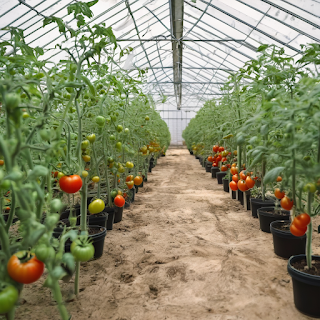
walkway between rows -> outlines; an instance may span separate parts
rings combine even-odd
[[[106,238],[105,253],[102,258],[82,266],[82,273],[80,299],[69,303],[68,308],[76,320],[98,319],[131,320],[153,320],[168,319],[172,320],[205,319],[226,320],[241,319],[245,320],[258,319],[268,320],[309,319],[295,310],[293,303],[291,278],[286,273],[286,261],[276,257],[273,252],[272,235],[260,232],[258,220],[251,217],[251,211],[245,211],[238,201],[230,199],[229,194],[225,193],[222,188],[186,149],[169,149],[166,156],[159,159],[156,167],[148,177],[148,181],[136,196],[136,200],[124,213],[123,221],[115,225],[115,229],[109,232]],[[43,309],[52,314],[52,305]],[[70,284],[66,284],[65,291]]]

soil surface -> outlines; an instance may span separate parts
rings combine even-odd
[[[312,265],[310,269],[308,269],[306,259],[305,259],[292,263],[292,266],[296,269],[300,271],[311,275],[320,276],[320,261],[318,260],[312,260],[311,263]]]
[[[130,320],[210,320],[250,320],[261,319],[265,320],[312,319],[298,312],[294,307],[291,277],[287,274],[287,260],[277,257],[273,251],[272,234],[260,232],[258,219],[252,218],[251,211],[245,211],[238,201],[230,199],[230,195],[211,176],[186,149],[169,149],[165,158],[161,157],[143,187],[139,191],[130,208],[124,210],[123,221],[114,225],[114,230],[108,232],[105,241],[104,253],[101,259],[81,264],[80,293],[78,298],[72,297],[73,279],[68,283],[61,282],[63,296],[73,320],[99,319]],[[60,319],[59,315],[49,289],[41,287],[45,277],[41,281],[24,287],[22,294],[21,304],[16,313],[16,319],[49,320]],[[319,235],[314,231],[313,254],[320,254]],[[314,230],[319,225],[315,221]]]

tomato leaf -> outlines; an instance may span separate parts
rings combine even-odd
[[[267,172],[264,178],[264,182],[267,183],[274,182],[276,179],[284,169],[286,167],[278,167],[274,168]]]
[[[29,174],[28,176],[28,180],[34,180],[38,179],[39,176],[47,176],[49,172],[48,168],[45,167],[40,165],[36,165],[33,169]]]

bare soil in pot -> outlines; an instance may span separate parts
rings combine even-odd
[[[134,320],[161,320],[166,318],[172,320],[307,320],[294,306],[291,279],[287,272],[287,260],[280,258],[274,254],[271,234],[260,232],[258,219],[253,219],[238,201],[232,199],[190,155],[187,149],[168,149],[166,157],[159,159],[157,165],[148,177],[148,183],[140,189],[135,201],[129,209],[124,211],[122,221],[116,224],[105,240],[104,255],[98,260],[81,264],[80,294],[77,299],[67,302],[66,306],[74,320],[115,320],[119,319]],[[25,286],[21,295],[26,302],[18,307],[15,320],[58,320],[59,317],[49,289],[42,287],[44,277],[35,283]],[[63,298],[68,300],[68,295],[74,284],[61,282]],[[315,254],[320,254],[320,236],[314,231],[313,248]],[[315,229],[320,224],[319,217],[313,219]]]

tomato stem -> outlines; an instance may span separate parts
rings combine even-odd
[[[74,286],[75,295],[78,295],[79,293],[79,283],[80,267],[80,263],[78,260],[76,263],[75,278],[75,288]]]
[[[63,303],[62,295],[61,292],[58,281],[54,281],[53,287],[52,289],[54,297],[57,303],[60,315],[62,319],[63,320],[69,320],[69,315],[65,306]]]
[[[312,221],[310,218],[310,223],[308,224],[307,231],[306,253],[306,257],[308,269],[312,268],[311,267],[312,255],[312,249],[311,245],[312,241]],[[311,206],[313,199],[313,194],[310,192],[308,192],[307,212],[311,217]]]

